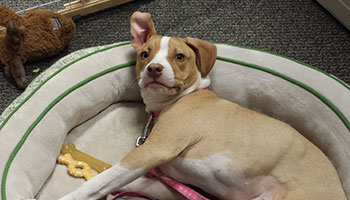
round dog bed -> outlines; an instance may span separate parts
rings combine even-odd
[[[55,164],[62,144],[72,142],[81,150],[109,164],[114,164],[135,147],[135,140],[140,134],[147,119],[137,86],[134,72],[135,54],[129,42],[87,49],[76,52],[60,60],[34,80],[23,94],[8,107],[0,118],[0,157],[1,199],[56,199],[76,189],[84,180],[67,175],[66,166]],[[210,89],[221,97],[287,122],[320,148],[330,159],[335,166],[341,179],[346,195],[350,199],[350,87],[333,76],[296,61],[270,53],[257,50],[222,44],[217,44],[218,54],[216,65],[210,75],[212,82]]]

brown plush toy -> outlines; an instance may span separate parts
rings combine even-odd
[[[18,88],[23,89],[28,85],[23,64],[27,61],[35,60],[54,55],[62,51],[69,43],[72,39],[75,33],[75,25],[72,19],[56,13],[44,10],[37,9],[29,11],[25,16],[20,16],[10,9],[0,5],[0,25],[7,28],[0,29],[0,60],[5,66],[5,75],[9,77],[13,77],[16,82]]]

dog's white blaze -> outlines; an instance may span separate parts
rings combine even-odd
[[[162,83],[170,87],[173,87],[175,83],[175,79],[174,72],[170,64],[167,59],[169,48],[169,43],[170,37],[162,37],[160,44],[160,48],[153,59],[147,64],[143,72],[140,73],[141,78],[139,82],[139,86],[142,87],[144,83],[145,76],[147,75],[147,67],[151,64],[157,63],[162,65],[164,67],[162,76]]]

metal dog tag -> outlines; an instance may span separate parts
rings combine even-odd
[[[154,125],[157,118],[158,117],[153,117],[151,113],[150,112],[148,119],[148,120],[143,130],[142,135],[137,138],[135,146],[137,147],[143,144],[146,140]]]

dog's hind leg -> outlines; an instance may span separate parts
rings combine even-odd
[[[257,176],[259,177],[255,177],[247,179],[240,186],[233,188],[232,188],[231,192],[227,194],[228,195],[223,198],[225,199],[240,200],[284,200],[288,192],[286,186],[282,183],[281,183],[275,178],[271,176]]]
[[[252,184],[254,185],[256,191],[258,191],[258,196],[255,197],[251,200],[283,200],[287,193],[287,191],[286,187],[275,178],[271,176],[261,176],[254,179]]]

